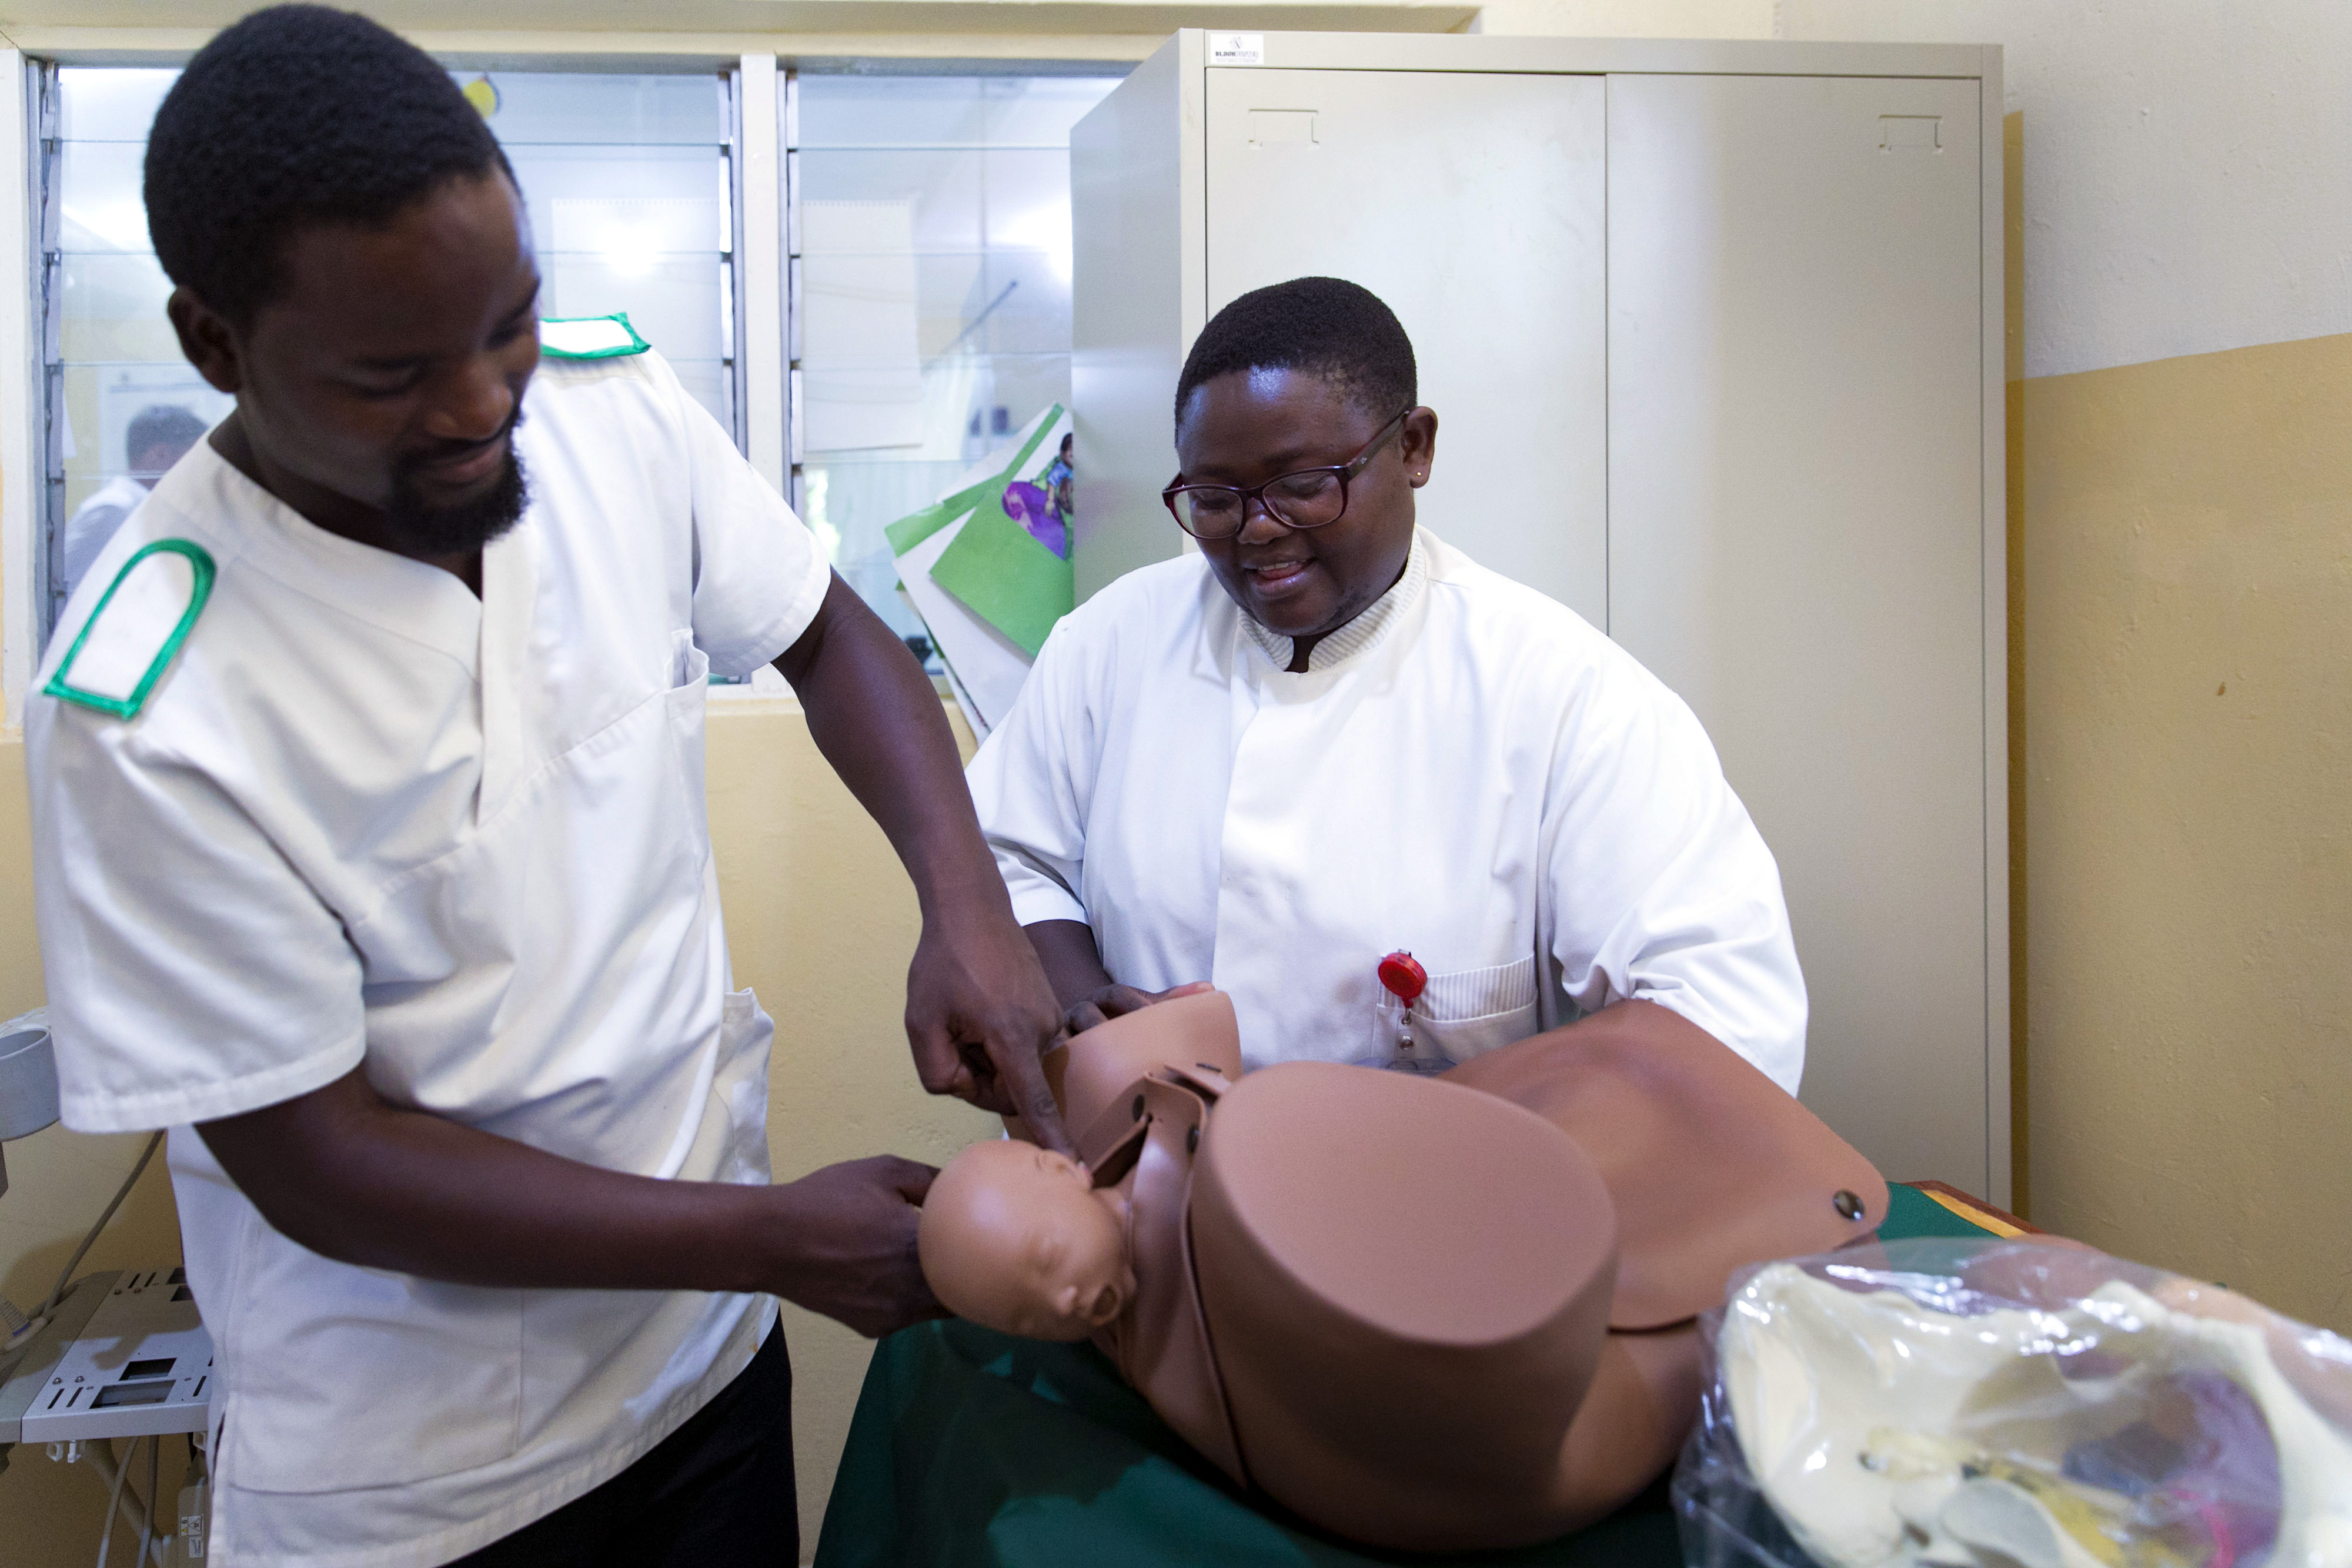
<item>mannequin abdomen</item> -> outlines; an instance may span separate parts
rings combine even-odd
[[[1538,1115],[1490,1095],[1431,1080],[1327,1063],[1297,1061],[1251,1073],[1220,1101],[1194,1166],[1190,1209],[1193,1259],[1209,1338],[1251,1483],[1297,1513],[1339,1534],[1392,1549],[1439,1550],[1526,1543],[1560,1533],[1563,1510],[1582,1501],[1562,1487],[1572,1423],[1601,1362],[1614,1273],[1614,1211],[1598,1172],[1571,1138]]]
[[[1541,1540],[1580,1529],[1626,1505],[1673,1465],[1697,1414],[1702,1393],[1703,1356],[1696,1322],[1668,1329],[1607,1335],[1600,1364],[1560,1451],[1547,1513],[1552,1524]]]

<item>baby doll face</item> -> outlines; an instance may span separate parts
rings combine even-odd
[[[1115,1320],[1135,1291],[1124,1236],[1124,1203],[1115,1192],[1095,1190],[1083,1166],[1026,1143],[1006,1140],[975,1144],[945,1166],[926,1197],[919,1232],[919,1257],[927,1278],[942,1302],[961,1316],[1000,1331],[1034,1339],[1077,1340]]]

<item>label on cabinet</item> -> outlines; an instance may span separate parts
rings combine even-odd
[[[1248,133],[1250,143],[1261,147],[1286,144],[1313,144],[1319,140],[1316,132],[1316,113],[1311,110],[1254,109],[1249,112]]]
[[[1264,35],[1255,33],[1229,33],[1213,32],[1208,35],[1209,64],[1213,66],[1259,66],[1264,64]]]
[[[1880,116],[1879,151],[1889,152],[1906,149],[1937,152],[1942,151],[1941,117],[1929,115],[1889,115]]]

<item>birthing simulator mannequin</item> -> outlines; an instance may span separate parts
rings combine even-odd
[[[1159,1003],[1077,1035],[1046,1064],[1085,1166],[1014,1139],[977,1145],[949,1164],[927,1197],[919,1242],[924,1270],[943,1303],[983,1325],[1041,1339],[1093,1338],[1166,1422],[1229,1477],[1332,1532],[1393,1550],[1462,1550],[1534,1543],[1578,1528],[1631,1500],[1670,1464],[1698,1408],[1702,1357],[1694,1322],[1742,1265],[1835,1247],[1867,1235],[1885,1212],[1887,1187],[1867,1162],[1746,1061],[1664,1008],[1629,1002],[1429,1077],[1314,1061],[1284,1062],[1242,1078],[1233,1006],[1211,991]]]

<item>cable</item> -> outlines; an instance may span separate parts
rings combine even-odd
[[[112,1458],[110,1439],[84,1440],[80,1457],[88,1460],[102,1485],[113,1486],[110,1517],[122,1520],[126,1529],[139,1524],[142,1514],[139,1489],[127,1481],[131,1454],[126,1452],[122,1465],[119,1469]],[[166,1561],[165,1542],[160,1538],[151,1545],[151,1556],[159,1568],[164,1568]]]
[[[140,1439],[134,1437],[117,1468],[107,1507],[107,1514],[97,1559],[96,1568],[105,1568],[121,1490]]]
[[[200,1560],[205,1556],[209,1522],[210,1487],[205,1451],[194,1433],[187,1437],[187,1464],[173,1524],[182,1555],[175,1560],[185,1563]]]
[[[151,1137],[132,1168],[101,1215],[85,1236],[59,1275],[50,1294],[29,1316],[35,1319],[45,1319],[64,1298],[68,1283],[74,1270],[129,1193],[163,1138],[164,1133],[159,1129]]]
[[[147,1494],[137,1561],[143,1566],[148,1555],[150,1544],[154,1539],[154,1524],[160,1484],[160,1437],[151,1436],[149,1439],[149,1460]]]

